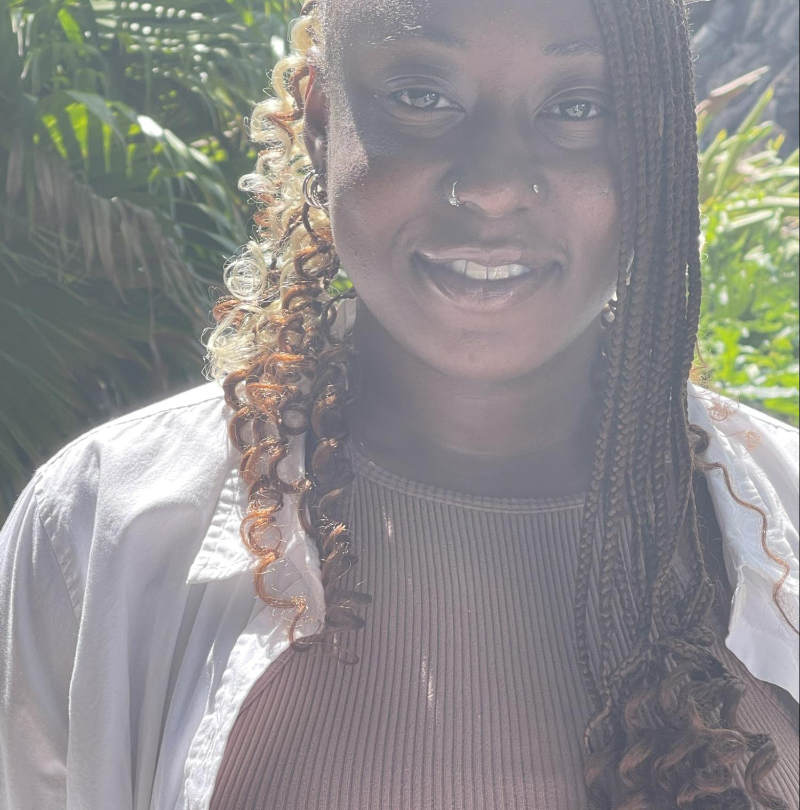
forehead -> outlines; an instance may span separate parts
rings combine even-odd
[[[541,44],[589,41],[600,46],[600,35],[590,0],[439,0],[324,0],[323,11],[325,38],[332,50],[341,52],[347,45],[366,44],[387,44],[400,40],[431,39],[458,46],[495,36],[524,41],[526,37]]]

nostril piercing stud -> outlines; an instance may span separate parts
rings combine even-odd
[[[459,181],[460,180],[456,180],[453,184],[451,192],[448,201],[451,206],[458,207],[463,204],[456,194],[456,186]]]

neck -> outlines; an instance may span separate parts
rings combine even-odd
[[[401,476],[437,486],[476,494],[515,497],[546,497],[574,494],[588,489],[595,432],[596,397],[590,385],[590,368],[596,354],[600,327],[592,327],[557,356],[523,378],[495,381],[454,378],[434,369],[408,353],[384,331],[364,307],[360,306],[354,332],[358,392],[348,414],[353,442],[380,465]]]

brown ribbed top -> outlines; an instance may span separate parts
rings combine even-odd
[[[580,739],[590,708],[573,655],[572,605],[583,497],[541,500],[478,497],[450,492],[397,477],[352,450],[355,473],[350,519],[358,562],[344,583],[373,595],[365,629],[347,634],[342,642],[361,657],[353,667],[316,653],[287,651],[269,667],[248,695],[230,734],[211,804],[212,810],[395,810],[519,808],[578,810],[585,807]],[[798,808],[798,740],[793,710],[782,703],[770,687],[756,682],[719,641],[715,651],[751,685],[738,715],[745,728],[770,731],[784,758],[768,784],[794,808]],[[629,641],[620,622],[613,647],[621,651]]]

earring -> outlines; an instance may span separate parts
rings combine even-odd
[[[633,266],[635,261],[635,250],[632,249],[626,268],[625,277],[625,282],[626,286],[630,286],[632,277]]]
[[[609,368],[608,345],[608,331],[615,321],[617,316],[618,301],[615,297],[607,302],[600,314],[601,333],[599,340],[598,351],[590,370],[590,379],[592,387],[598,392],[603,391],[608,375]]]
[[[601,321],[601,325],[605,330],[612,325],[616,319],[616,315],[618,304],[617,298],[613,298],[607,302],[600,314]]]
[[[327,212],[327,196],[325,191],[320,182],[320,176],[313,167],[305,176],[302,186],[302,193],[305,201],[310,206]]]

